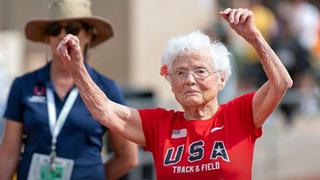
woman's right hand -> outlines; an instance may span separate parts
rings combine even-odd
[[[81,51],[80,44],[78,37],[70,34],[68,34],[62,39],[57,48],[57,52],[60,58],[67,67],[71,70],[77,68],[82,65],[83,65],[83,56]]]

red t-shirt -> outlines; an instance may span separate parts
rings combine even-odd
[[[169,111],[162,109],[149,109],[139,110],[142,122],[146,143],[145,150],[152,152],[158,180],[171,180],[184,179],[182,180],[207,179],[213,180],[218,179],[226,179],[224,180],[235,179],[246,180],[251,179],[252,163],[255,140],[262,135],[261,127],[258,129],[253,125],[252,100],[254,93],[249,93],[220,106],[218,110],[212,118],[208,120],[186,120],[182,111]]]

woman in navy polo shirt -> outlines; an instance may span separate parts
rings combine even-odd
[[[35,20],[28,23],[25,30],[27,38],[30,40],[49,44],[52,55],[52,61],[42,68],[15,79],[11,88],[7,108],[4,115],[6,119],[5,133],[0,148],[0,179],[11,179],[16,171],[19,180],[24,179],[69,179],[102,180],[106,178],[115,179],[126,173],[132,167],[138,164],[137,149],[136,145],[109,131],[109,138],[115,155],[104,165],[102,161],[101,152],[103,142],[102,138],[107,129],[95,120],[87,109],[80,97],[70,74],[61,63],[55,50],[58,44],[66,34],[76,35],[80,40],[82,52],[86,54],[88,48],[96,46],[113,36],[111,25],[104,19],[91,14],[91,4],[89,0],[54,0],[49,7],[49,19]],[[116,83],[100,74],[88,65],[84,64],[97,85],[115,102],[123,104],[125,100]]]

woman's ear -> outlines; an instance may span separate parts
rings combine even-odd
[[[219,91],[223,90],[225,86],[225,81],[226,77],[224,72],[219,72],[217,75],[218,81],[218,85]]]

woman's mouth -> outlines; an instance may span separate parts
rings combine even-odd
[[[193,90],[189,90],[185,92],[185,95],[189,95],[198,94],[198,91]]]

